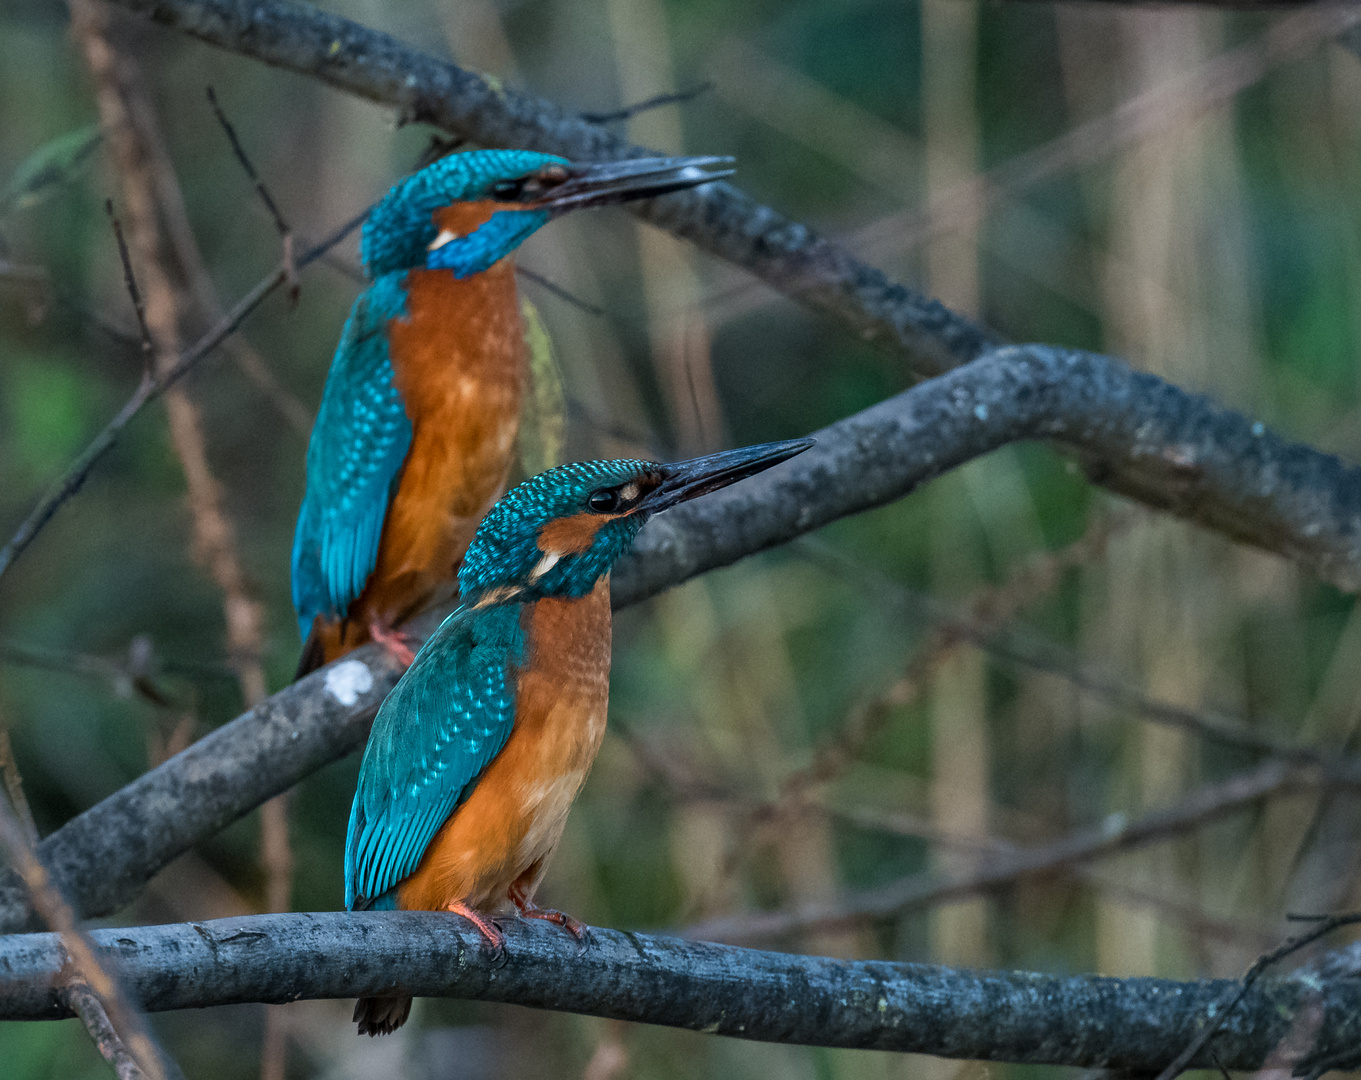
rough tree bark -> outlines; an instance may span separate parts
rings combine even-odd
[[[496,1001],[676,1027],[762,1041],[926,1053],[946,1057],[1107,1068],[1153,1074],[1186,1047],[1207,1020],[1233,999],[1240,985],[1232,980],[1177,981],[965,971],[936,965],[836,960],[761,951],[595,928],[585,949],[558,928],[530,921],[509,922],[504,955],[489,950],[469,924],[442,912],[273,914],[196,923],[95,931],[93,937],[117,962],[120,977],[150,1011],[233,1003],[350,997],[387,991]],[[1285,1043],[1299,1017],[1318,1023],[1309,1058],[1321,1060],[1361,1054],[1361,981],[1351,975],[1325,979],[1314,972],[1295,978],[1259,979],[1193,1064],[1253,1070]],[[71,1014],[53,983],[62,960],[56,934],[0,937],[0,1019],[53,1019]]]

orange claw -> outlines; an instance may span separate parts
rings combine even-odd
[[[540,907],[527,898],[517,886],[512,886],[508,893],[509,897],[523,918],[543,919],[567,930],[580,942],[584,943],[586,939],[586,926],[579,921],[558,910]]]
[[[490,944],[497,950],[504,948],[505,938],[504,933],[486,916],[476,911],[460,900],[452,903],[447,906],[446,910],[470,921]]]
[[[369,624],[370,638],[382,646],[401,664],[404,669],[410,667],[414,661],[415,655],[409,644],[407,636],[397,631],[389,629],[376,620]]]

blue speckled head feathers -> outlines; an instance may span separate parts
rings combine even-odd
[[[662,481],[661,465],[633,458],[565,464],[537,475],[516,486],[495,505],[482,522],[464,558],[458,577],[464,602],[473,602],[496,589],[522,589],[524,598],[547,596],[585,596],[626,551],[651,513],[646,507],[630,508]],[[580,515],[600,518],[589,548],[582,552],[561,553],[548,568],[536,573],[544,563],[546,552],[539,542],[545,526]],[[595,514],[588,504],[594,492],[625,487],[636,484],[636,495],[616,513]]]
[[[644,522],[654,513],[727,486],[765,470],[813,446],[813,439],[801,439],[750,446],[666,465],[629,458],[563,465],[528,479],[505,495],[486,516],[468,549],[458,576],[464,603],[478,605],[508,600],[530,600],[549,596],[584,597],[630,547]]]
[[[370,215],[362,230],[361,257],[369,277],[425,265],[428,245],[438,236],[431,215],[440,208],[461,201],[491,198],[493,186],[501,181],[517,179],[552,165],[567,166],[566,160],[550,155],[520,150],[480,150],[446,156],[396,184]],[[549,220],[545,213],[539,223]]]
[[[369,277],[420,267],[452,270],[459,278],[479,273],[506,256],[552,217],[583,208],[646,198],[708,183],[730,173],[731,159],[709,157],[643,158],[609,162],[573,164],[559,157],[526,151],[484,150],[446,156],[397,184],[372,212],[362,231],[361,256]],[[464,236],[442,236],[431,218],[437,210],[455,203],[487,200],[505,204],[482,225]],[[432,252],[429,246],[438,239],[444,241]]]

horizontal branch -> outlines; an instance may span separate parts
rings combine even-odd
[[[1361,472],[1306,447],[1290,445],[1242,416],[1102,356],[1030,346],[1005,348],[817,432],[818,446],[780,467],[662,515],[645,526],[634,551],[617,569],[612,590],[616,608],[635,603],[699,574],[793,539],[836,519],[891,502],[943,473],[1004,445],[1042,438],[1110,459],[1143,459],[1165,474],[1169,497],[1213,505],[1223,520],[1252,517],[1303,537],[1310,527],[1317,553],[1353,551],[1361,528]],[[132,899],[160,868],[276,794],[363,744],[373,712],[398,675],[385,653],[368,647],[271,697],[72,820],[41,842],[41,855],[83,918],[107,915]],[[0,932],[34,926],[22,885],[8,875],[0,881]],[[427,616],[412,629],[429,634],[438,616]]]
[[[551,103],[486,80],[363,25],[287,0],[114,0],[118,5],[211,44],[311,78],[398,110],[404,120],[426,122],[483,145],[527,148],[589,161],[656,153],[627,143],[611,130]],[[728,184],[716,183],[631,205],[632,212],[745,269],[779,291],[841,322],[863,339],[903,354],[923,373],[937,373],[974,360],[1000,342],[997,335],[855,258],[848,252]],[[1252,445],[1251,440],[1226,446],[1201,441],[1187,470],[1178,461],[1140,453],[1107,456],[1095,439],[1083,459],[1091,481],[1256,546],[1287,555],[1343,589],[1361,589],[1361,550],[1354,541],[1354,526],[1326,512],[1355,506],[1353,489],[1328,487],[1341,473],[1315,472],[1294,500],[1298,512],[1259,519],[1244,490],[1218,487],[1218,470],[1204,467],[1208,457],[1225,457]],[[1164,396],[1194,410],[1196,399],[1164,383]],[[1351,16],[1340,9],[1335,32],[1342,32]],[[1279,482],[1282,489],[1300,477],[1287,472]],[[1084,419],[1076,412],[1068,418],[1074,432]],[[1314,509],[1326,511],[1321,519],[1309,516]]]
[[[487,949],[470,925],[440,912],[369,912],[274,915],[95,931],[94,938],[116,961],[120,977],[149,1012],[237,1003],[349,997],[388,992],[483,1000],[670,1026],[760,1041],[926,1053],[946,1057],[1156,1072],[1187,1045],[1205,1019],[1237,993],[1238,982],[1050,976],[1023,972],[973,972],[923,964],[836,960],[776,953],[594,928],[584,949],[554,926],[517,920],[508,924],[504,956]],[[1302,1007],[1323,1011],[1314,1052],[1323,1058],[1361,1046],[1361,981],[1282,978],[1258,981],[1194,1064],[1255,1070],[1282,1041]],[[0,1019],[53,1019],[71,1015],[56,985],[61,957],[55,934],[0,937]]]

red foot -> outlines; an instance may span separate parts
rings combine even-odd
[[[378,621],[370,622],[369,630],[372,640],[384,647],[404,668],[410,668],[416,656],[410,646],[407,636],[397,631],[388,628]]]
[[[523,918],[543,919],[567,930],[580,942],[586,942],[586,926],[579,921],[555,909],[542,908],[536,905],[522,893],[518,887],[512,886],[509,892],[509,897]]]
[[[476,911],[461,901],[455,901],[447,906],[446,910],[470,921],[490,944],[498,951],[504,947],[505,937],[502,931],[486,916]]]

